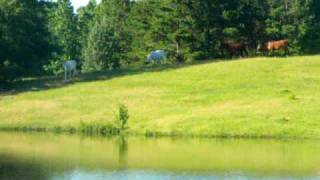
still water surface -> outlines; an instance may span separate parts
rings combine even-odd
[[[127,179],[169,180],[200,179],[270,179],[320,179],[320,141],[305,141],[257,140],[223,139],[150,138],[136,137],[125,138],[121,137],[88,137],[73,135],[62,135],[31,133],[0,133],[0,179],[62,180],[67,179],[83,180],[94,179],[114,179],[118,180]]]

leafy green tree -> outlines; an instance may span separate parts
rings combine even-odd
[[[145,61],[148,53],[156,47],[157,42],[153,40],[153,35],[151,32],[153,26],[152,26],[157,17],[155,16],[158,14],[159,8],[162,2],[158,0],[145,0],[143,1],[136,1],[131,4],[131,9],[129,17],[128,26],[131,27],[131,33],[132,39],[131,44],[131,48],[128,55],[131,62]]]
[[[121,64],[128,63],[128,54],[131,48],[131,33],[132,29],[128,29],[130,28],[128,24],[131,3],[130,0],[108,0],[104,1],[98,6],[94,20],[95,24],[89,33],[87,45],[84,50],[84,54],[85,60],[83,70],[88,71],[110,69],[118,68]]]
[[[84,50],[84,58],[85,60],[83,64],[83,71],[94,71],[99,70],[113,69],[119,66],[120,60],[120,52],[119,54],[120,45],[118,37],[117,38],[115,27],[113,27],[111,22],[106,18],[104,18],[99,21],[96,21],[95,25],[92,28],[88,36],[88,41],[85,49]]]
[[[174,61],[182,62],[186,60],[186,56],[190,51],[189,47],[191,42],[190,40],[192,35],[189,30],[190,30],[191,26],[190,12],[186,4],[188,4],[189,0],[182,1],[180,0],[164,0],[159,4],[159,8],[156,12],[155,17],[151,23],[150,36],[153,42],[153,49],[163,49],[169,52],[169,57]]]
[[[269,39],[282,39],[284,38],[289,39],[290,43],[291,51],[297,54],[302,52],[302,48],[305,46],[304,42],[307,35],[308,36],[307,32],[312,34],[316,33],[309,31],[313,27],[312,22],[314,17],[310,10],[312,5],[311,1],[307,0],[296,0],[292,1],[286,0],[279,0],[275,1],[269,0],[269,14],[266,23],[267,28],[266,31]]]
[[[135,29],[131,29],[134,27],[129,27],[129,20],[130,20],[129,16],[131,8],[131,1],[129,0],[107,0],[102,3],[103,7],[102,10],[105,10],[102,12],[102,16],[109,19],[110,23],[112,23],[115,28],[115,36],[117,37],[119,44],[119,49],[117,53],[119,54],[120,62],[121,63],[129,63],[128,60],[128,54],[131,49],[131,40],[132,36],[131,32]]]
[[[88,38],[88,35],[92,26],[94,25],[95,12],[96,10],[97,4],[96,0],[90,0],[87,6],[81,7],[77,10],[77,27],[79,34],[79,41],[81,53],[80,63],[81,65],[84,60],[84,50],[86,46]]]
[[[51,62],[46,68],[46,70],[50,71],[56,74],[61,73],[63,69],[63,62],[72,59],[80,59],[79,54],[80,56],[79,49],[79,43],[76,17],[73,12],[73,8],[70,0],[58,0],[55,6],[52,10],[50,17],[50,28],[52,35],[52,41],[56,48],[52,53],[52,57]]]
[[[174,62],[182,62],[190,60],[200,60],[225,56],[221,44],[225,41],[237,42],[242,41],[249,43],[251,49],[256,49],[257,44],[270,40],[289,39],[291,51],[297,54],[306,53],[318,53],[320,49],[320,4],[318,0],[186,0],[105,0],[98,4],[95,0],[90,0],[87,6],[78,9],[77,14],[74,13],[70,0],[59,0],[55,1],[41,0],[0,0],[0,80],[13,79],[20,76],[43,73],[41,67],[56,74],[62,72],[63,62],[69,59],[74,59],[78,60],[84,71],[90,71],[112,69],[131,63],[144,62],[148,53],[152,50],[161,49],[169,51],[169,58]]]
[[[316,0],[310,0],[307,5],[308,7],[306,11],[304,11],[306,19],[305,20],[305,25],[303,29],[304,35],[301,39],[300,43],[302,47],[303,52],[308,53],[319,53],[320,51],[320,10],[319,12],[320,6],[320,1]],[[301,31],[301,30],[302,29],[298,30]]]
[[[220,55],[220,42],[223,41],[223,31],[225,27],[227,27],[225,19],[223,18],[224,10],[226,5],[222,1],[218,0],[212,0],[196,1],[192,0],[192,7],[189,6],[190,11],[192,15],[192,34],[194,38],[192,40],[192,49],[194,56],[196,60],[209,58],[216,57]],[[185,6],[188,6],[186,3]]]
[[[47,63],[47,60],[50,54],[49,33],[47,29],[47,13],[46,15],[47,2],[34,0],[25,1],[9,0],[0,0],[0,74],[0,81],[9,80],[25,75],[33,75],[42,73],[42,66]]]

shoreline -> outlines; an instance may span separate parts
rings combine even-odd
[[[121,136],[138,137],[151,138],[149,139],[156,138],[172,138],[185,139],[183,138],[192,139],[219,139],[232,140],[230,139],[237,140],[235,139],[244,140],[279,140],[283,141],[300,140],[320,140],[320,137],[306,137],[288,136],[284,136],[260,135],[238,135],[218,134],[206,134],[208,135],[202,134],[184,134],[175,132],[169,133],[152,131],[146,130],[146,133],[139,132],[135,132],[128,130],[121,131],[120,129],[100,129],[93,131],[84,130],[78,129],[74,127],[62,128],[63,127],[57,128],[35,127],[29,127],[23,126],[25,127],[0,127],[0,132],[21,133],[47,133],[54,134],[59,135],[57,134],[72,135],[82,135],[90,137],[90,136],[105,137],[117,137]]]

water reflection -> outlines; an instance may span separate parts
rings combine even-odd
[[[124,136],[120,136],[119,138],[118,136],[118,140],[119,156],[119,163],[120,169],[127,169],[128,155],[128,145],[127,138]]]
[[[22,161],[19,159],[14,159],[13,157],[9,157],[1,155],[0,156],[0,179],[7,180],[11,180],[9,179],[16,180],[40,180],[47,179],[48,177],[45,168],[39,165],[34,164],[31,162],[26,162]]]
[[[151,139],[140,137],[87,137],[45,134],[0,133],[0,179],[34,179],[89,179],[115,179],[143,179],[232,179],[253,178],[258,177],[271,178],[305,178],[318,177],[320,170],[320,143],[316,141],[289,141],[267,140],[247,140],[231,139],[227,140],[217,139],[177,139],[167,138]]]

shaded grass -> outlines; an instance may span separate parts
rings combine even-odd
[[[125,104],[130,112],[130,118],[128,126],[130,133],[152,136],[164,135],[177,136],[239,137],[316,138],[320,138],[320,93],[320,60],[320,56],[303,56],[301,57],[279,58],[257,58],[234,61],[226,61],[193,65],[183,65],[125,69],[114,72],[102,72],[83,75],[72,84],[53,85],[63,82],[59,79],[45,80],[45,84],[54,84],[41,89],[41,85],[31,85],[44,83],[42,79],[28,80],[15,85],[15,93],[3,96],[0,101],[0,127],[32,127],[43,128],[51,130],[57,127],[64,129],[72,128],[80,132],[83,122],[93,131],[101,131],[101,127],[107,131],[112,131],[115,120],[114,113],[117,109],[119,104]],[[33,87],[38,87],[37,91],[31,91]]]

